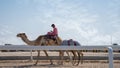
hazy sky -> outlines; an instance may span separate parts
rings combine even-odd
[[[57,27],[59,32],[59,35],[63,40],[68,39],[73,39],[78,41],[83,45],[99,45],[103,44],[108,45],[106,44],[111,44],[111,37],[113,43],[117,43],[120,44],[120,0],[0,0],[0,45],[2,45],[6,43],[13,44],[25,44],[21,39],[16,37],[16,34],[23,32],[26,33],[30,40],[34,40],[35,39],[40,35],[46,34],[49,31],[53,29],[50,27],[52,23],[56,24]]]

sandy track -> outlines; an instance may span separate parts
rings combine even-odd
[[[0,61],[0,68],[108,68],[109,66],[107,62],[108,61],[91,61],[93,62],[89,61],[84,61],[84,63],[83,64],[79,64],[79,66],[72,66],[71,63],[67,62],[64,62],[64,65],[58,65],[57,62],[54,62],[54,65],[50,65],[49,62],[50,61],[39,61],[39,62],[35,67],[34,62],[36,61],[30,61],[26,60],[28,61],[25,61],[21,60],[23,61],[18,60],[10,61],[12,60],[8,60],[6,61]],[[114,68],[120,68],[120,62],[115,61],[114,66]]]

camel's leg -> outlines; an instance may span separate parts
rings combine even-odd
[[[60,50],[59,55],[60,58],[58,64],[61,65],[63,65],[64,53],[65,52],[61,51]]]
[[[78,55],[78,61],[76,65],[77,67],[79,64],[81,60],[81,65],[83,62],[83,53],[79,51],[76,51]],[[81,56],[80,57],[80,55],[81,55]]]
[[[36,63],[35,64],[36,66],[39,60],[40,54],[40,50],[38,50],[38,54]]]
[[[72,55],[71,57],[68,51],[66,51],[66,53],[68,56],[70,60],[68,61],[72,61]]]
[[[82,52],[78,52],[81,54],[81,64],[83,64],[83,53]]]
[[[66,53],[69,57],[69,60],[72,64],[73,66],[75,63],[75,59],[74,61],[75,57],[75,54],[76,56],[75,52],[71,51],[66,51]],[[71,55],[71,53],[72,53],[72,54]],[[72,58],[72,56],[73,56],[73,57]]]
[[[72,64],[75,65],[77,56],[75,51],[71,51],[73,55]]]
[[[48,55],[47,51],[44,50],[45,53],[48,58],[49,60],[50,58],[50,62],[52,66],[53,64],[53,63],[49,56]]]
[[[80,51],[76,51],[78,55],[78,61],[76,65],[77,67],[79,65],[80,61],[81,60],[82,60],[80,56],[81,52],[80,54]]]
[[[77,55],[81,55],[79,58],[80,61],[79,62],[81,61],[81,64],[83,64],[83,53],[80,51],[78,51],[79,54]]]
[[[75,55],[70,51],[66,51],[67,54],[69,58],[69,60],[72,64],[73,61],[73,57],[71,56]],[[72,54],[71,55],[71,53],[72,53]]]
[[[61,64],[61,57],[62,55],[60,50],[59,53],[59,59],[58,64]]]

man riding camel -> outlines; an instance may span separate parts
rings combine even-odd
[[[51,26],[53,29],[53,31],[47,33],[47,38],[55,40],[58,35],[58,31],[55,25],[56,24],[52,24]]]
[[[55,28],[55,24],[52,24],[51,26],[53,29],[53,31],[47,33],[47,35],[56,36],[58,35],[58,31],[56,27]]]

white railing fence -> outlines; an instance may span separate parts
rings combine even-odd
[[[120,50],[120,46],[32,46],[18,45],[12,45],[6,46],[0,45],[0,50],[30,50],[31,52],[31,59],[33,59],[32,56],[32,50],[95,50],[93,49],[100,50],[106,50],[107,48],[109,55],[108,53],[109,60],[108,58],[109,62],[109,68],[113,68],[113,59],[114,55],[113,54],[113,50],[117,50],[115,49]]]

